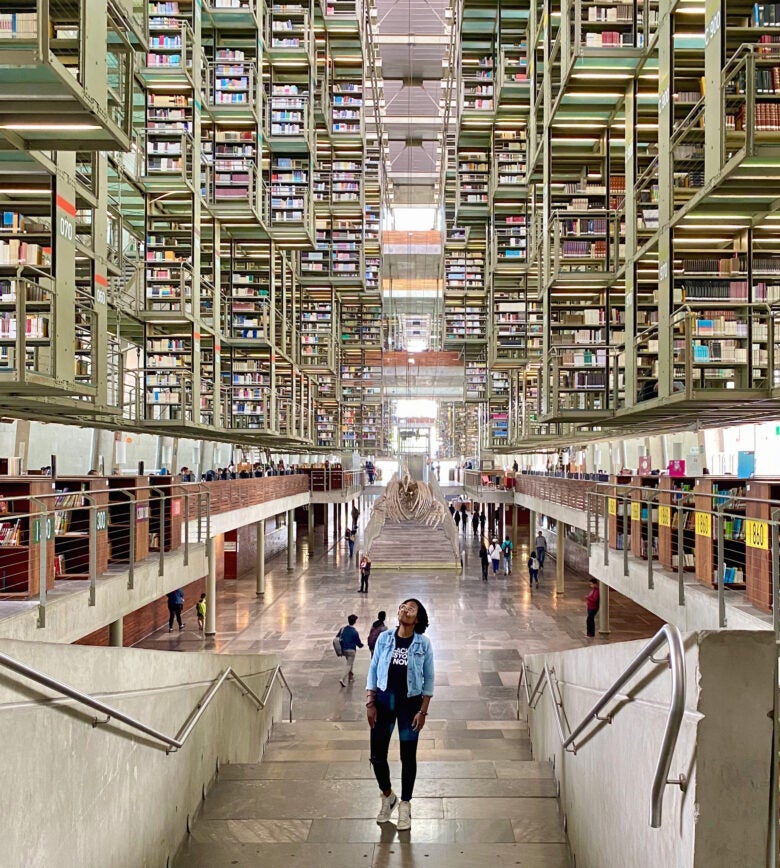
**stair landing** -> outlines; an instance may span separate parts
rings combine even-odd
[[[368,759],[368,734],[364,722],[308,720],[277,724],[261,764],[224,766],[196,825],[176,864],[193,868],[251,866],[298,868],[402,868],[425,865],[429,868],[471,868],[482,865],[534,868],[570,868],[571,862],[556,798],[556,786],[549,764],[532,760],[526,724],[511,720],[431,720],[422,732],[418,753],[418,775],[412,807],[412,831],[397,832],[394,820],[380,827],[375,821],[380,799]],[[392,779],[399,782],[401,764],[391,761]],[[391,758],[398,750],[396,738],[391,743]]]

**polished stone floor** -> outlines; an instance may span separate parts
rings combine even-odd
[[[224,767],[176,864],[197,867],[245,866],[412,868],[469,868],[483,864],[554,868],[571,865],[550,767],[533,759],[525,723],[516,721],[515,700],[521,654],[579,647],[589,642],[584,636],[585,576],[567,575],[565,596],[553,595],[555,561],[549,561],[538,590],[528,588],[525,574],[501,575],[483,583],[474,540],[468,535],[464,573],[377,571],[371,578],[369,595],[358,594],[358,573],[338,543],[325,542],[319,529],[311,557],[304,537],[299,544],[299,566],[288,574],[285,555],[269,563],[265,599],[257,601],[252,577],[222,584],[217,605],[217,640],[202,640],[195,631],[194,613],[187,613],[182,634],[159,631],[140,644],[145,647],[183,651],[207,648],[232,652],[278,652],[295,695],[294,724],[278,724],[260,765]],[[333,653],[331,639],[353,611],[358,617],[357,627],[364,639],[378,609],[386,609],[390,626],[398,604],[409,595],[420,598],[428,608],[436,660],[436,689],[427,725],[421,734],[411,832],[397,832],[394,823],[377,826],[378,795],[370,766],[363,689],[369,660],[367,650],[357,651],[355,686],[340,687],[342,664]],[[651,636],[660,623],[626,599],[613,595],[611,642]],[[400,769],[391,763],[395,783]],[[518,564],[528,556],[521,548]]]

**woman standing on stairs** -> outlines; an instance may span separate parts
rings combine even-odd
[[[413,598],[404,601],[398,609],[398,626],[395,631],[385,631],[378,636],[369,670],[366,688],[367,721],[371,729],[370,738],[371,763],[381,792],[381,807],[376,822],[387,823],[397,805],[399,810],[397,828],[401,832],[411,828],[411,803],[417,768],[416,754],[419,734],[425,724],[434,686],[434,662],[431,641],[423,635],[429,624],[427,612],[419,601]],[[397,720],[399,732],[402,786],[400,803],[392,788],[387,757],[390,739]]]

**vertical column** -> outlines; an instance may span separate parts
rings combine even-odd
[[[565,550],[567,525],[558,521],[557,530],[556,569],[556,594],[563,595],[565,587]]]
[[[598,628],[599,636],[608,637],[610,633],[610,613],[609,609],[610,605],[610,589],[608,585],[599,581],[599,603]]]
[[[123,618],[121,617],[109,624],[109,646],[114,647],[123,647]]]
[[[264,595],[265,589],[265,519],[255,522],[256,538],[256,594],[259,596]]]
[[[206,541],[206,548],[208,568],[206,587],[207,603],[206,612],[205,635],[213,637],[216,633],[216,561],[213,537],[208,537]]]
[[[295,566],[295,545],[294,522],[294,510],[287,510],[287,570],[290,571],[294,570]]]
[[[308,523],[308,544],[310,557],[313,550],[314,544],[314,504],[310,503],[307,511]]]
[[[532,510],[529,510],[529,544],[530,554],[534,553],[535,549],[536,528],[537,516],[536,512]]]
[[[327,502],[323,504],[323,511],[324,515],[323,520],[323,525],[324,541],[327,550],[329,528],[328,530],[329,520],[329,514],[330,508]]]
[[[511,510],[511,539],[513,546],[517,547],[517,515],[518,509],[517,505],[513,502],[510,508]]]

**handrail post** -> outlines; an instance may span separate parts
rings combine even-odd
[[[128,562],[129,568],[127,589],[131,591],[134,587],[135,560],[136,525],[137,517],[137,499],[134,494],[130,494],[129,509],[130,513],[129,532],[129,543]]]
[[[678,565],[678,605],[685,605],[684,566],[684,527],[686,519],[685,507],[681,502],[677,509],[678,526],[677,531]]]
[[[96,606],[97,557],[97,505],[94,499],[88,495],[82,495],[87,499],[93,501],[89,513],[89,559],[88,563],[89,577],[89,595],[88,606]]]
[[[718,558],[717,579],[718,609],[718,624],[719,628],[726,628],[725,592],[724,583],[725,574],[724,551],[724,510],[725,504],[719,504],[717,511],[717,554]]]
[[[647,578],[647,585],[649,590],[654,590],[653,557],[653,532],[652,509],[652,503],[651,496],[648,494],[644,502],[646,504],[647,516],[647,559],[648,563]]]
[[[780,541],[778,537],[780,517],[780,509],[776,508],[771,511],[771,520],[769,525],[771,565],[773,613],[773,625],[775,640],[773,707],[773,751],[770,776],[770,816],[768,864],[775,868],[780,864],[780,818],[778,814],[778,793],[777,778],[780,771],[780,604],[780,552]]]
[[[623,572],[626,577],[629,575],[629,551],[631,535],[631,528],[629,508],[629,498],[625,495],[622,500],[623,518]]]
[[[48,512],[46,506],[39,501],[35,500],[44,507],[40,513],[39,524],[40,531],[39,538],[40,549],[39,556],[39,598],[37,628],[46,628],[47,582],[47,555],[48,533]]]

